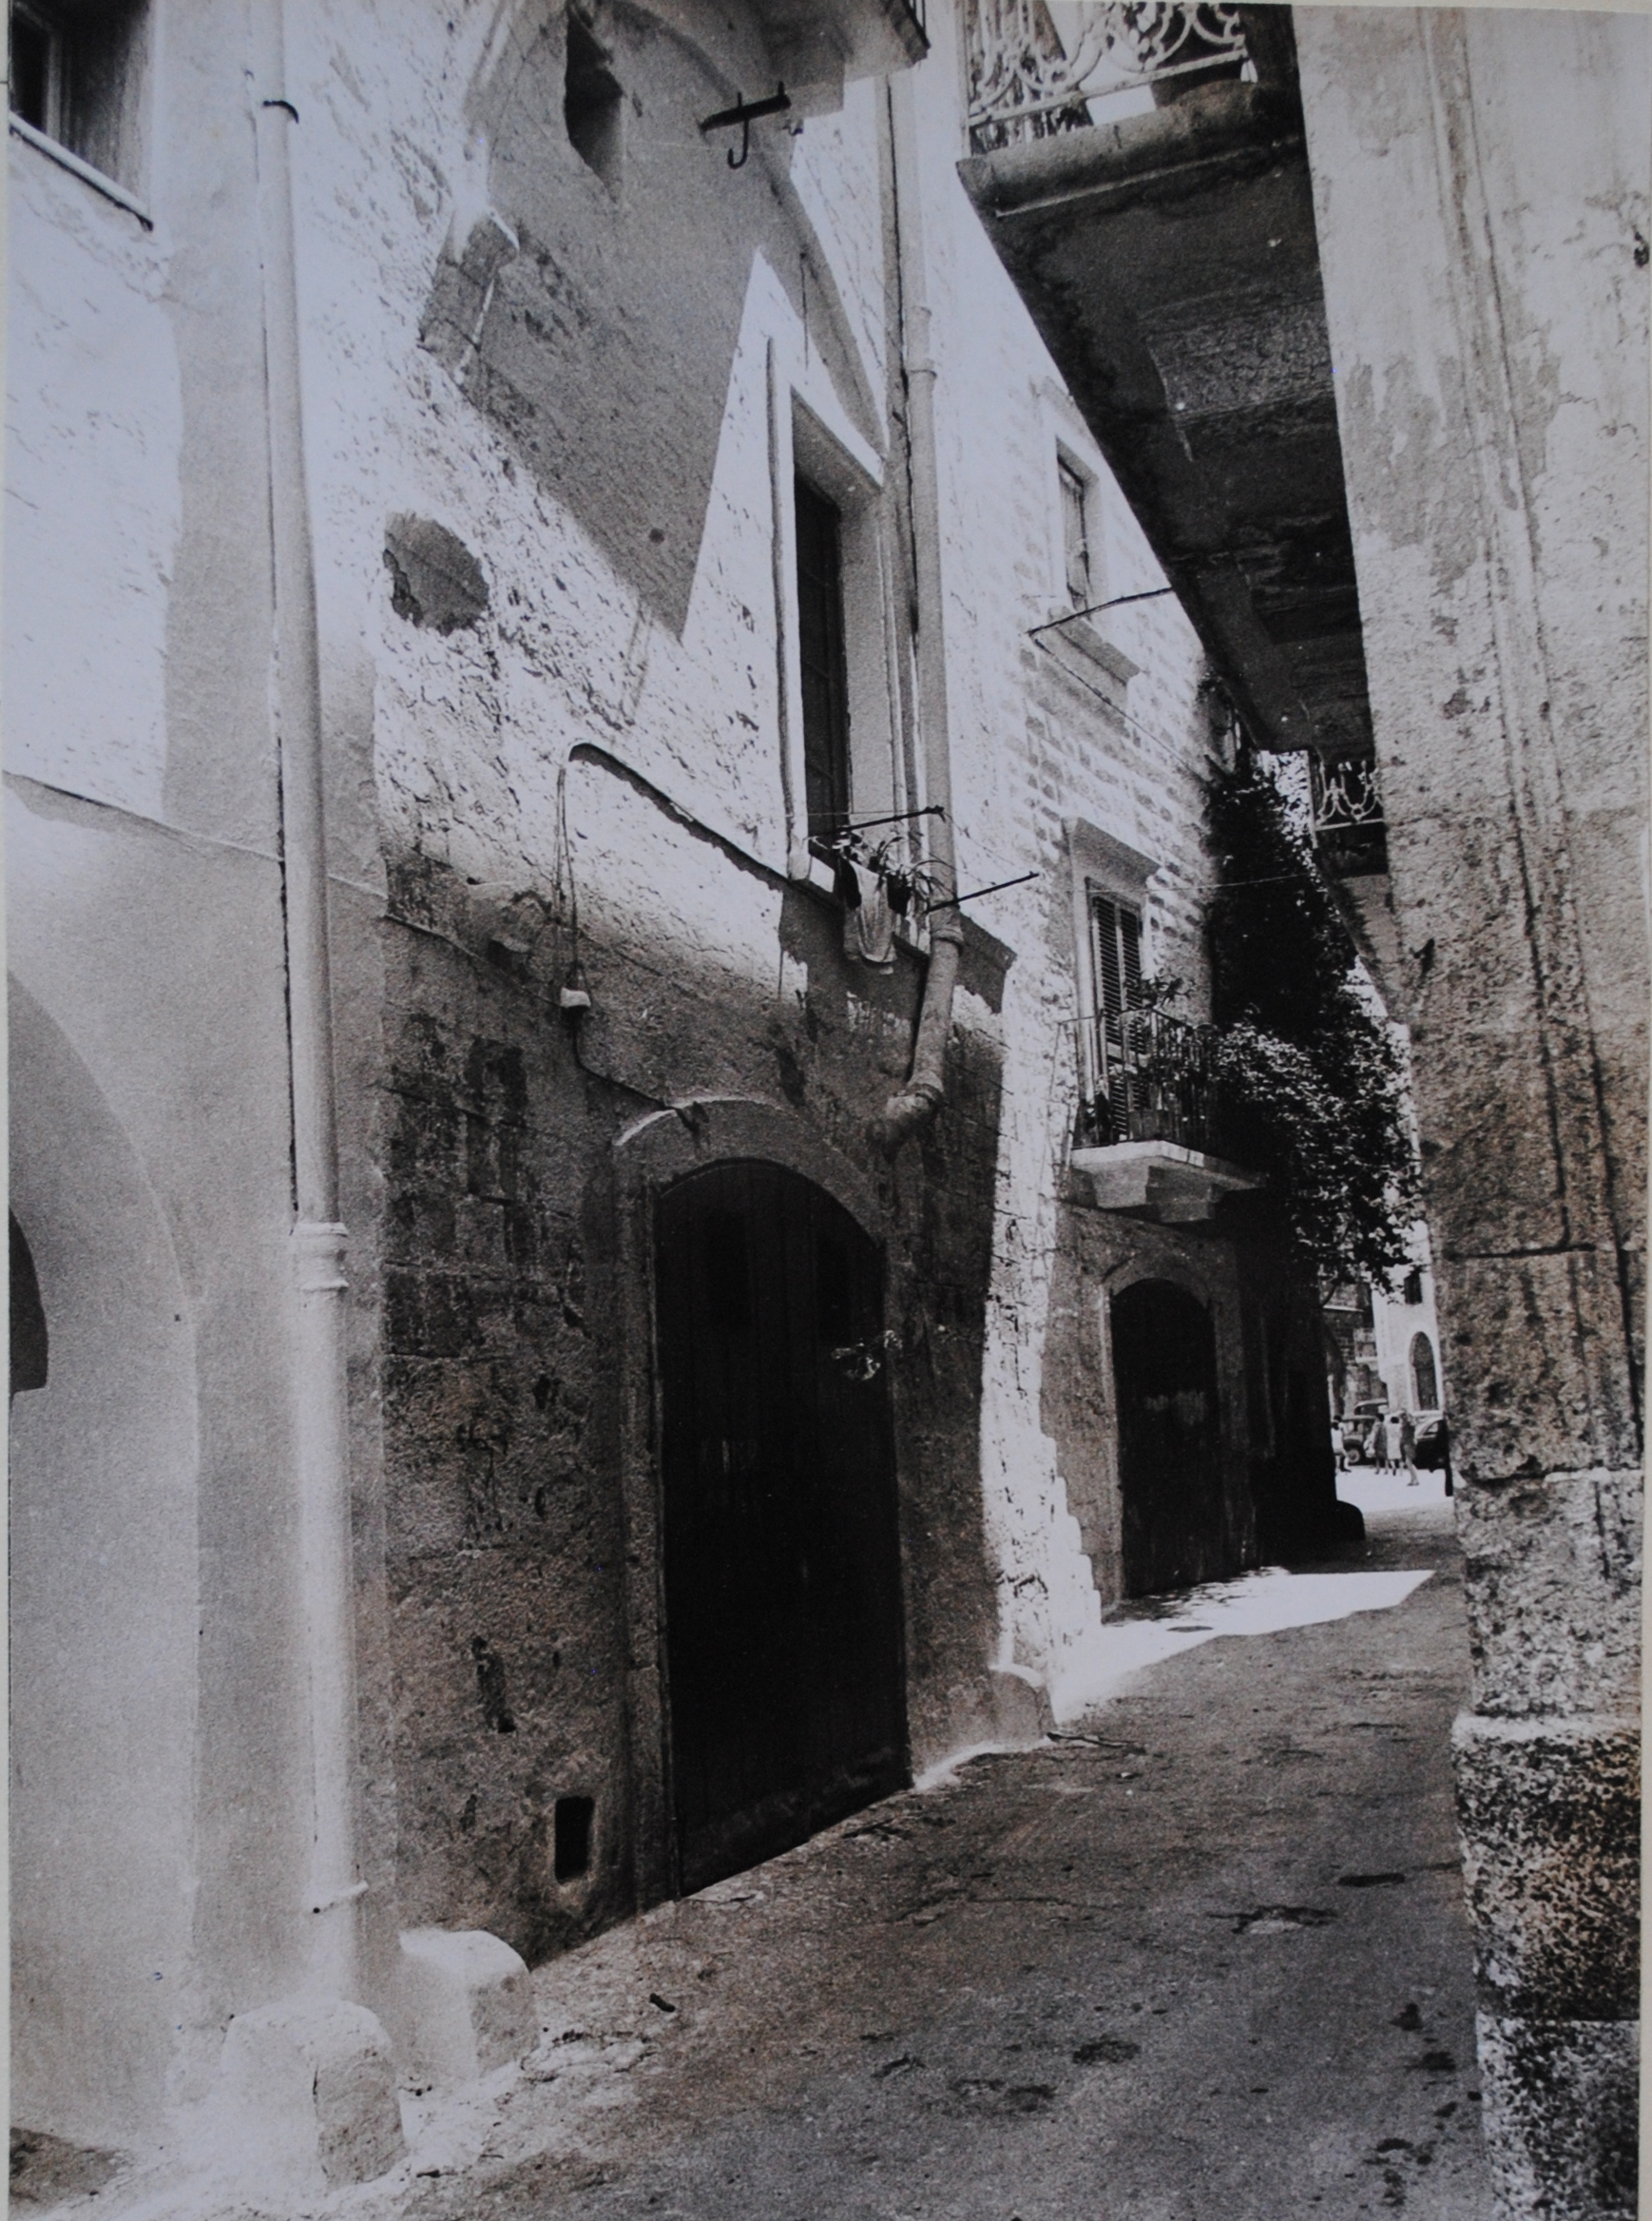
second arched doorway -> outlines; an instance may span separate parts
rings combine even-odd
[[[687,1892],[772,1855],[902,1785],[907,1778],[899,1549],[878,1249],[844,1208],[806,1178],[772,1163],[716,1164],[663,1192],[656,1216],[656,1313],[661,1381],[665,1636],[678,1887]]]
[[[1194,1295],[1167,1281],[1142,1280],[1115,1294],[1110,1308],[1123,1521],[1123,1587],[1126,1595],[1148,1594],[1189,1585],[1220,1570],[1222,1526],[1218,1389],[1214,1327],[1208,1310]]]
[[[1413,1337],[1411,1347],[1411,1362],[1416,1409],[1426,1411],[1437,1410],[1440,1402],[1437,1369],[1432,1344],[1427,1333],[1418,1333]]]

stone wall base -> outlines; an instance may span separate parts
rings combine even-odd
[[[1453,1752],[1457,1803],[1484,2006],[1491,2013],[1561,2022],[1613,2022],[1635,2017],[1639,1999],[1640,1724],[1615,1716],[1499,1718],[1466,1712],[1453,1725]]]
[[[377,2178],[397,2163],[404,2150],[392,2045],[378,2018],[361,2005],[324,1999],[295,1999],[237,2016],[229,2022],[209,2117],[212,2149],[205,2157],[261,2192],[311,2196]]]
[[[1632,2221],[1637,2199],[1638,2021],[1577,2021],[1495,2017],[1483,2013],[1478,2018],[1478,2045],[1483,2082],[1485,2128],[1501,2214],[1513,2221]]]
[[[528,1970],[520,1956],[500,1939],[484,1930],[454,1931],[427,1927],[403,1932],[396,2016],[403,2081],[416,2089],[461,2087],[522,2057],[535,2045],[539,2032]]]

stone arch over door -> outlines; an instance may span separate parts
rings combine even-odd
[[[636,1888],[641,1905],[660,1901],[678,1886],[670,1769],[670,1730],[663,1635],[666,1597],[661,1458],[662,1385],[655,1299],[661,1199],[695,1176],[744,1162],[807,1183],[876,1255],[887,1284],[886,1226],[871,1184],[798,1115],[778,1106],[745,1098],[703,1098],[642,1119],[618,1137],[614,1156],[621,1390],[621,1461],[625,1530]],[[904,1637],[904,1600],[897,1599],[897,1614]],[[898,1562],[897,1532],[890,1542]]]
[[[85,2144],[121,2146],[152,2131],[164,2106],[166,2071],[189,1976],[198,1615],[196,1378],[190,1313],[163,1215],[141,1162],[85,1063],[39,1004],[14,982],[10,986],[10,1205],[35,1267],[50,1362],[41,1386],[15,1395],[10,1419],[12,1709],[11,1846],[13,2121]]]

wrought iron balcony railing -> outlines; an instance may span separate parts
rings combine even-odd
[[[1105,1148],[1126,1142],[1163,1141],[1202,1153],[1223,1156],[1220,1093],[1215,1072],[1216,1030],[1187,1023],[1156,1009],[1140,1009],[1081,1021],[1079,1031],[1080,1107],[1073,1146],[1086,1149]]]
[[[1220,77],[1254,76],[1239,8],[1220,0],[967,0],[966,28],[970,90],[969,122],[971,146],[977,154],[1089,126],[1143,102],[1121,102],[1119,96],[1147,90],[1160,101],[1178,87]]]
[[[1326,869],[1340,879],[1384,873],[1388,869],[1386,825],[1374,763],[1371,757],[1325,757],[1315,754],[1309,757],[1311,810],[1314,841]]]

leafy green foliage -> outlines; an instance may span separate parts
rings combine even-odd
[[[1220,879],[1211,913],[1213,1014],[1220,1031],[1217,1061],[1233,1147],[1268,1176],[1294,1238],[1326,1281],[1380,1280],[1407,1258],[1407,1232],[1418,1209],[1418,1171],[1410,1131],[1402,1059],[1360,985],[1348,937],[1305,838],[1293,826],[1274,779],[1247,753],[1233,771],[1218,775],[1210,789],[1207,821]]]

